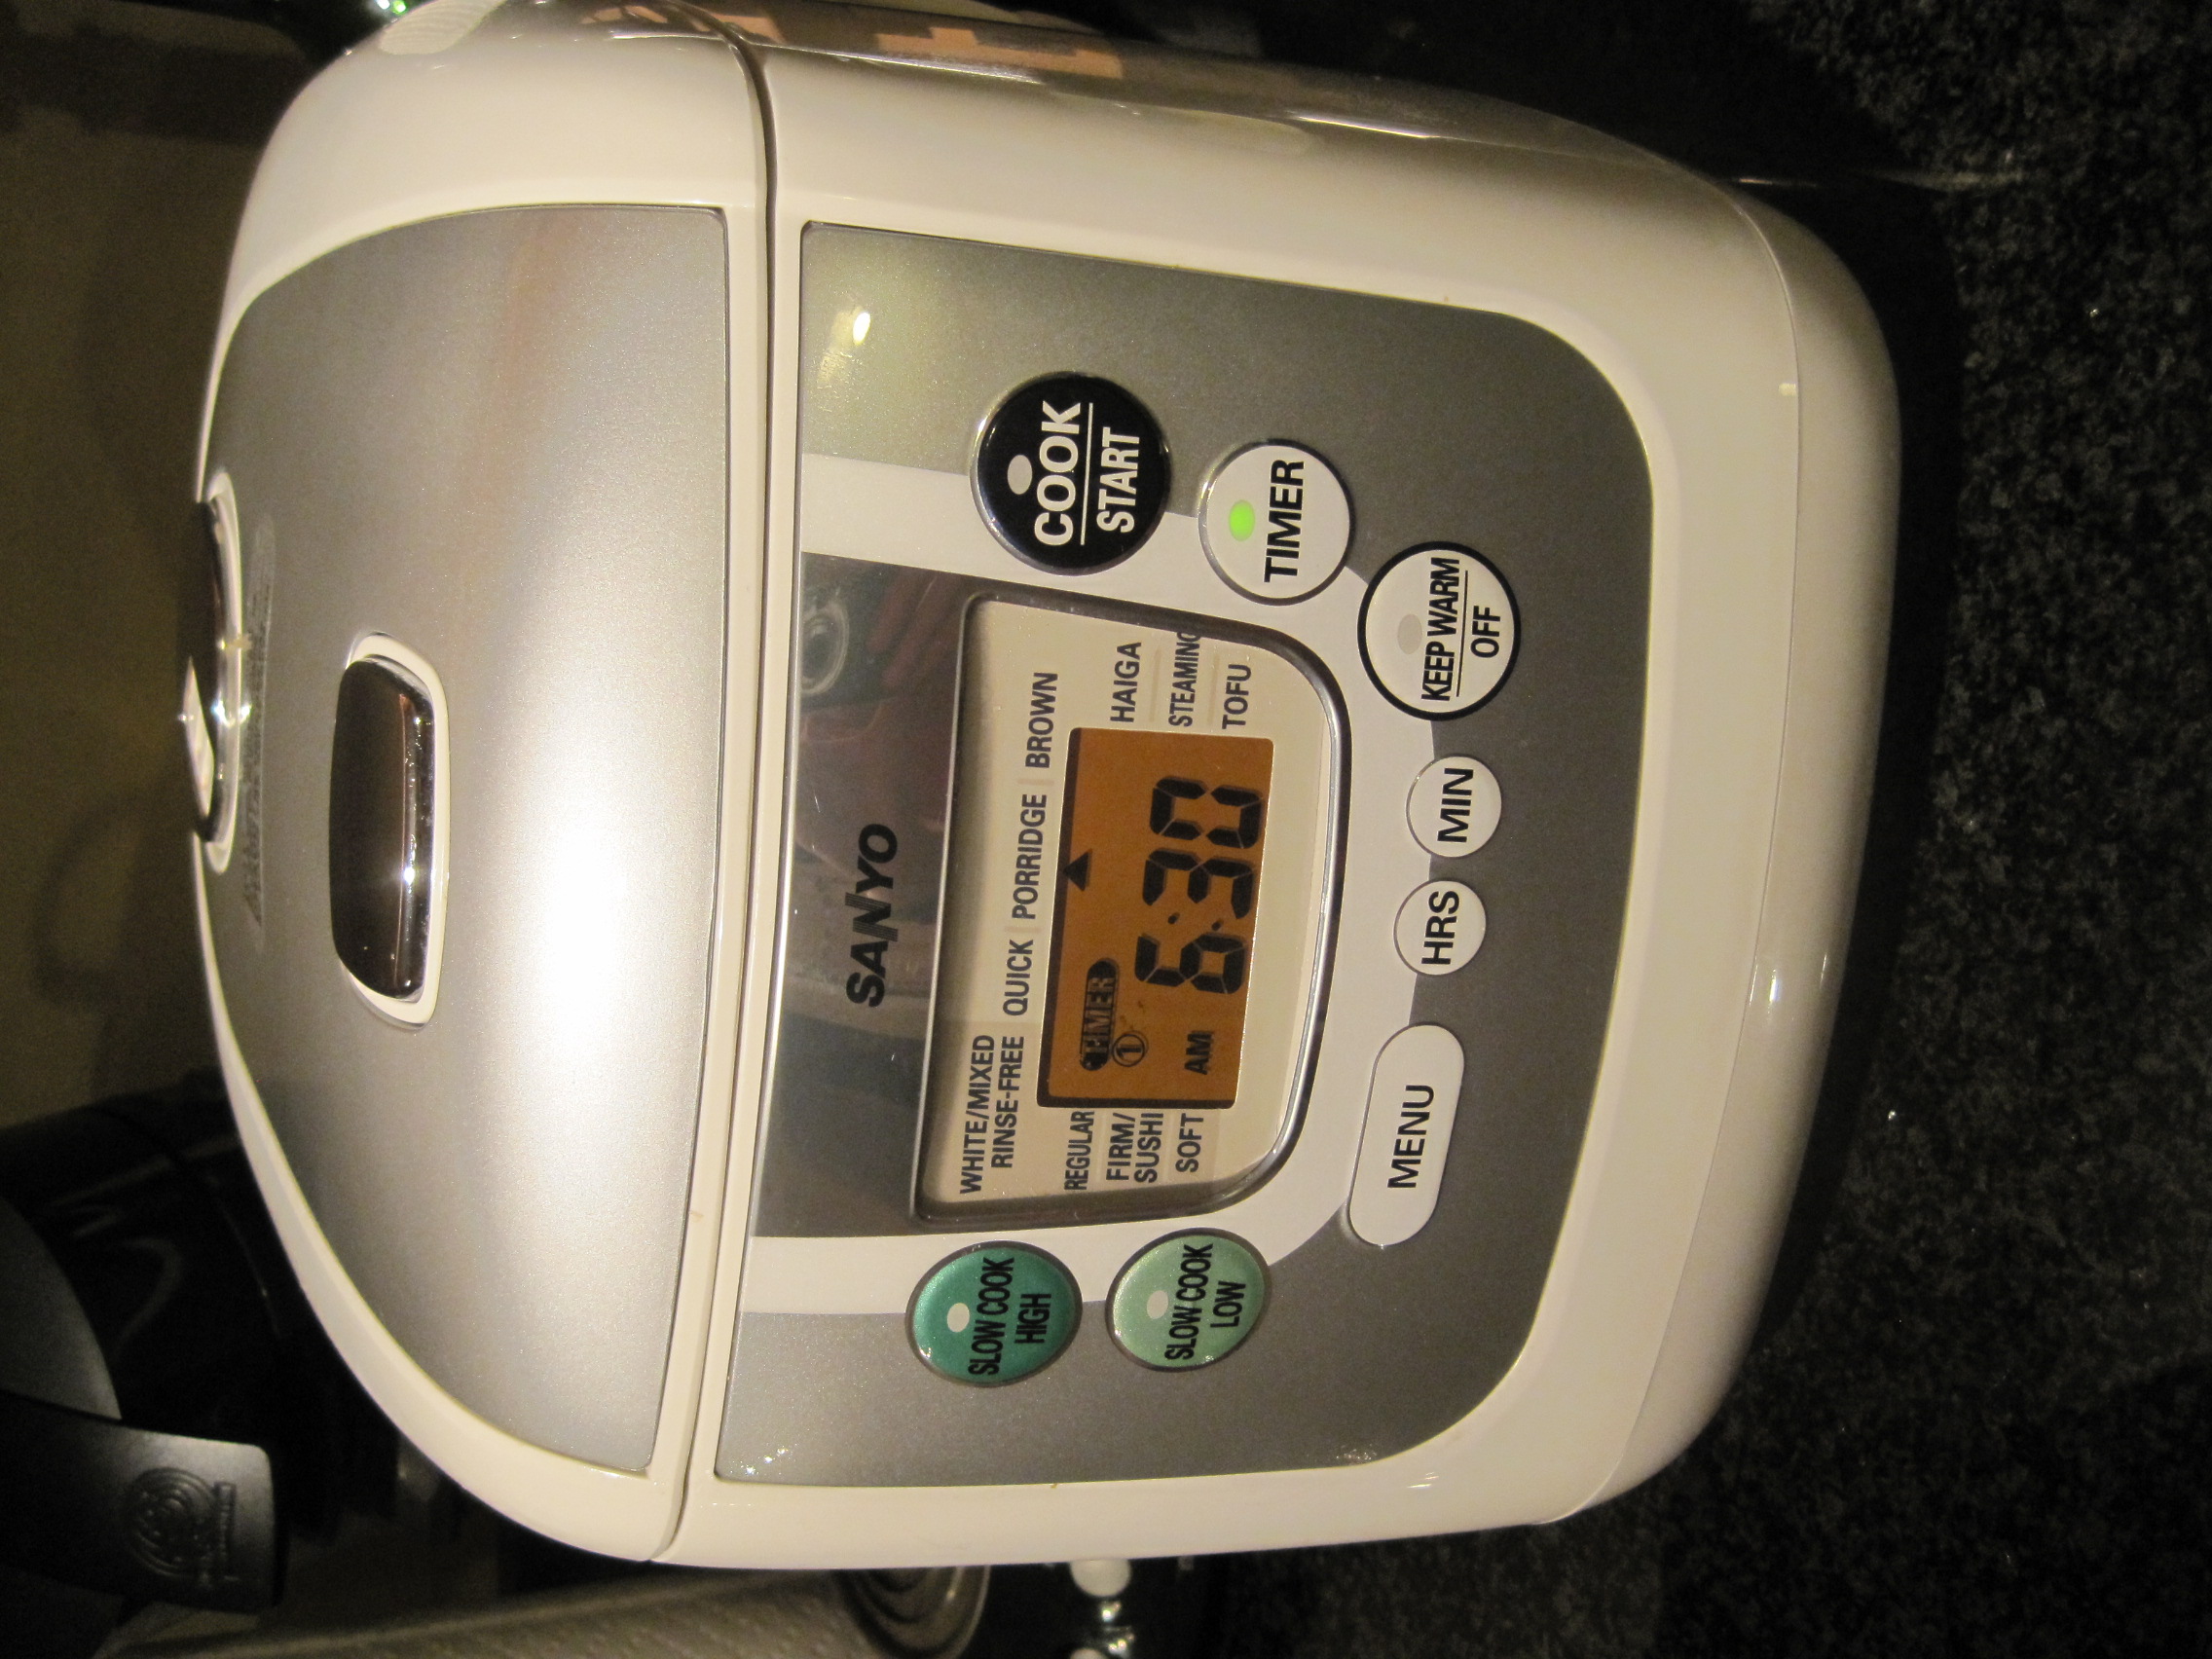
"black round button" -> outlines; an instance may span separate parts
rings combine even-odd
[[[1135,550],[1152,535],[1165,500],[1169,464],[1166,445],[1152,415],[1123,387],[1095,376],[1062,375],[1030,382],[1004,399],[985,424],[977,454],[975,483],[982,514],[1003,543],[1026,560],[1055,571],[1084,571],[1113,564]]]

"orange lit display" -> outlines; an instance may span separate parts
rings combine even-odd
[[[1230,1106],[1235,1098],[1263,859],[1273,744],[1265,738],[1089,727],[1072,732],[1041,1100],[1057,1106]]]

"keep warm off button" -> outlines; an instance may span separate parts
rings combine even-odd
[[[1441,543],[1415,547],[1397,556],[1376,576],[1363,603],[1360,633],[1363,655],[1374,682],[1396,707],[1424,719],[1443,719],[1466,713],[1489,701],[1503,685],[1513,666],[1518,643],[1518,615],[1510,589],[1490,563],[1469,549]]]
[[[1463,1051],[1457,1039],[1444,1026],[1424,1025],[1403,1029],[1384,1046],[1377,1060],[1347,1218],[1354,1235],[1376,1246],[1395,1245],[1417,1235],[1432,1217],[1452,1135],[1463,1074]]]

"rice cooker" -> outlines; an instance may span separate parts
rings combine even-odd
[[[581,1548],[685,1565],[823,1567],[1113,1558],[1298,1545],[1540,1522],[1604,1499],[1666,1464],[1714,1411],[1760,1307],[1824,1064],[1860,863],[1884,656],[1897,468],[1894,394],[1877,326],[1834,257],[1775,212],[1631,146],[1503,103],[1023,23],[783,0],[431,0],[330,66],[288,112],[256,177],[232,264],[203,426],[210,614],[184,677],[200,933],[223,1071],[257,1180],[313,1308],[350,1370],[414,1446],[491,1506]]]

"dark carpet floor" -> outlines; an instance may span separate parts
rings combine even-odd
[[[1237,1659],[1402,1655],[2204,1653],[2212,1650],[2212,368],[2204,330],[2212,284],[2212,8],[2174,1],[1621,0],[1477,7],[1275,0],[1259,13],[1272,54],[1501,93],[1619,131],[1727,176],[1764,179],[1763,194],[1826,234],[1870,288],[1899,362],[1909,446],[1904,562],[1874,864],[1854,952],[1849,1018],[1773,1326],[1710,1431],[1658,1479],[1606,1506],[1549,1528],[1237,1560],[1221,1651]]]

